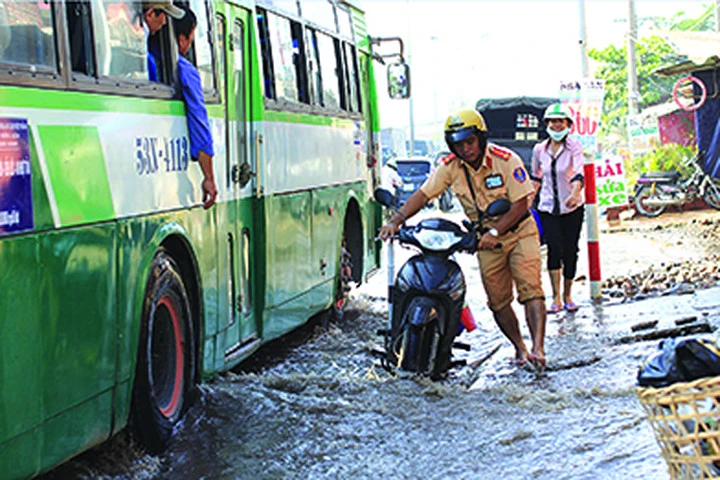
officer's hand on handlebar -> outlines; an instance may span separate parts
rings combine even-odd
[[[400,226],[391,221],[381,227],[378,234],[378,239],[385,241],[395,235],[399,231]]]
[[[501,245],[497,238],[488,232],[484,232],[480,238],[478,244],[478,250],[492,250],[501,246]]]

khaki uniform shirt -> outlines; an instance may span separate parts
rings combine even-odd
[[[533,193],[534,188],[519,156],[510,150],[488,143],[485,157],[479,169],[475,170],[455,155],[450,155],[443,160],[435,171],[420,188],[431,199],[437,197],[449,186],[459,199],[467,216],[473,221],[478,221],[479,211],[484,211],[493,200],[505,198],[514,203]],[[513,280],[517,291],[519,302],[523,304],[530,300],[544,298],[540,277],[541,267],[541,255],[537,229],[532,217],[521,221],[516,230],[506,232],[498,238],[502,244],[502,249],[477,252],[483,284],[487,295],[489,308],[497,312],[513,301]],[[466,167],[475,192],[475,200],[469,187],[464,167]]]
[[[433,199],[439,196],[447,187],[451,186],[469,219],[476,222],[479,217],[478,209],[484,211],[491,202],[500,198],[506,198],[513,203],[534,192],[534,188],[519,156],[511,150],[489,143],[486,151],[486,155],[480,168],[476,171],[464,161],[452,154],[442,160],[436,170],[423,184],[420,188],[427,197]],[[465,166],[473,183],[476,199],[473,199],[464,170]]]

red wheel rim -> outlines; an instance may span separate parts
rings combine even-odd
[[[170,400],[165,406],[159,405],[159,410],[165,417],[170,418],[175,414],[179,405],[182,394],[184,371],[184,361],[180,320],[173,302],[168,296],[163,296],[158,303],[158,307],[162,306],[166,309],[170,316],[173,330],[173,334],[175,355],[175,372],[172,389],[172,394]]]

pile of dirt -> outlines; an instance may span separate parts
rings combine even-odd
[[[630,299],[639,299],[647,296],[690,293],[697,289],[702,289],[720,285],[720,218],[702,218],[688,221],[667,222],[644,228],[636,228],[632,230],[646,230],[649,236],[670,239],[679,245],[692,241],[701,243],[706,254],[702,258],[683,261],[664,261],[651,265],[638,273],[611,276],[604,281],[602,287],[603,294],[612,297],[624,297]]]

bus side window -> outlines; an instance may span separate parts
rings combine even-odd
[[[100,27],[101,31],[95,33],[100,39],[100,44],[107,42],[109,58],[103,58],[99,55],[99,75],[131,79],[149,79],[148,68],[148,56],[146,36],[142,23],[142,13],[138,5],[128,2],[98,2],[92,6],[98,6],[99,13],[95,16],[103,18],[99,22],[95,20],[96,27]],[[102,24],[107,25],[107,32],[102,31]]]
[[[315,24],[323,26],[333,32],[337,32],[334,7],[332,3],[327,0],[301,0],[300,7],[302,17]]]
[[[265,9],[257,8],[257,19],[263,68],[264,87],[265,97],[269,99],[276,99],[273,66],[272,62],[271,45],[268,28],[268,13]]]
[[[295,59],[296,47],[296,43],[294,38],[290,20],[272,13],[267,13],[268,21],[268,30],[271,40],[271,51],[275,85],[275,92],[278,100],[281,99],[292,102],[296,102],[300,99],[298,85],[298,78]]]
[[[21,2],[10,0],[0,2],[2,12],[0,18],[2,25],[2,33],[0,33],[0,46],[4,46],[0,53],[0,61],[44,67],[56,69],[56,57],[53,27],[53,19],[52,4],[43,2]]]
[[[333,37],[334,50],[337,64],[336,73],[339,82],[340,100],[340,108],[347,111],[350,111],[347,83],[347,74],[346,65],[344,61],[344,54],[341,41]]]
[[[89,2],[71,1],[66,2],[66,15],[67,19],[72,71],[82,73],[88,76],[95,77],[96,75],[93,46],[94,44],[91,23],[91,17],[90,6]]]
[[[218,68],[218,74],[217,78],[219,82],[218,91],[222,96],[225,95],[225,89],[226,91],[225,82],[226,74],[225,53],[227,48],[226,41],[226,27],[225,18],[222,14],[217,14],[215,19],[216,31],[216,41],[219,48],[218,49],[219,54],[216,56]]]
[[[208,4],[207,0],[190,0],[190,8],[195,12],[198,22],[191,51],[188,56],[191,62],[195,64],[200,74],[202,84],[206,99],[209,97],[216,97],[218,93],[218,85],[215,72],[215,59],[213,53],[213,36],[212,25]],[[222,32],[218,32],[218,34],[224,34],[224,27]],[[224,26],[224,18],[222,22]]]
[[[316,38],[319,55],[320,65],[320,74],[322,81],[322,90],[323,107],[336,110],[340,108],[340,87],[339,68],[335,48],[335,42],[333,38],[321,32],[316,32]]]
[[[320,72],[319,52],[317,42],[317,35],[315,30],[307,28],[306,33],[306,41],[308,53],[308,63],[307,61],[310,92],[310,104],[319,106],[323,105],[323,97],[322,80]]]
[[[310,98],[308,81],[307,60],[302,27],[299,23],[291,21],[291,25],[293,49],[293,62],[296,72],[298,96],[297,100],[303,103],[310,104]]]
[[[360,87],[358,73],[356,52],[353,46],[343,41],[345,61],[346,82],[348,95],[348,106],[347,110],[353,112],[360,112],[362,111],[360,99]]]

